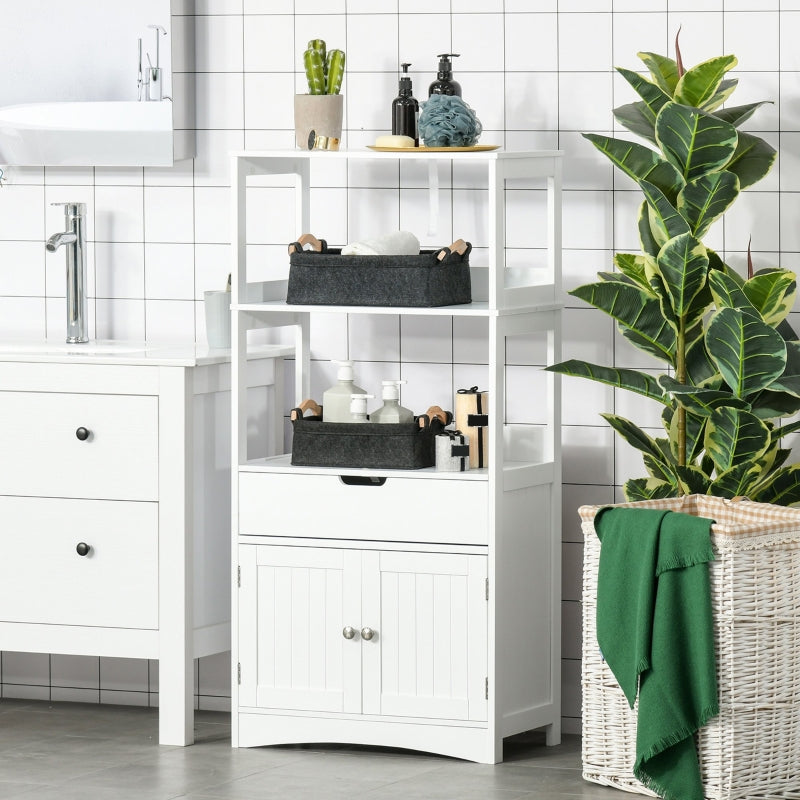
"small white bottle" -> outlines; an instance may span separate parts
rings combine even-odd
[[[367,399],[374,399],[374,395],[359,393],[355,393],[351,395],[350,414],[349,422],[354,423],[364,423],[368,422],[367,415]]]
[[[333,361],[339,365],[337,376],[337,382],[323,393],[322,401],[324,422],[351,422],[350,408],[352,395],[358,393],[365,393],[364,389],[354,384],[353,361]]]
[[[393,380],[382,381],[382,398],[384,402],[383,406],[370,415],[370,421],[380,423],[402,423],[413,422],[414,416],[412,411],[399,405],[399,386],[407,381]]]

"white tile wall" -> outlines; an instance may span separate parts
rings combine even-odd
[[[399,61],[411,61],[416,97],[424,100],[441,52],[457,52],[454,74],[487,129],[483,139],[515,148],[558,147],[564,149],[564,283],[567,290],[592,279],[596,271],[610,269],[612,252],[638,247],[634,224],[640,199],[633,185],[614,171],[579,133],[615,130],[611,107],[634,100],[630,87],[612,71],[615,65],[640,68],[636,51],[672,52],[674,36],[681,25],[681,48],[688,65],[731,51],[739,57],[737,103],[771,99],[747,125],[781,148],[779,166],[712,231],[711,242],[739,266],[750,234],[758,262],[800,267],[800,49],[800,2],[792,0],[475,0],[195,0],[195,41],[180,44],[196,51],[197,157],[168,169],[9,168],[0,192],[0,336],[60,336],[64,327],[63,259],[44,255],[43,239],[62,225],[61,211],[49,203],[81,200],[89,205],[90,316],[93,336],[203,341],[202,291],[223,286],[229,270],[229,150],[292,146],[292,97],[305,86],[300,57],[308,39],[320,37],[347,52],[345,140],[360,147],[388,130]],[[384,378],[403,378],[402,402],[409,407],[450,406],[454,388],[486,382],[486,320],[319,315],[312,323],[313,392],[318,395],[336,377],[330,359],[354,358],[362,386],[376,392]],[[580,572],[582,536],[575,511],[580,504],[613,502],[625,477],[642,473],[637,454],[618,444],[598,413],[612,409],[656,427],[658,412],[601,388],[564,380],[564,506],[563,704],[565,730],[580,729]],[[439,228],[430,234],[426,171],[389,167],[373,171],[337,163],[317,175],[311,203],[319,234],[335,244],[385,228],[409,227],[431,246],[461,235],[475,244],[474,263],[485,262],[485,198],[467,169],[441,175]],[[157,663],[4,652],[0,656],[0,689],[2,695],[158,704]],[[291,190],[251,189],[248,256],[256,279],[286,276],[286,233],[293,225]],[[652,366],[599,314],[566,297],[564,355],[641,367]],[[525,190],[513,198],[509,245],[519,248],[541,248],[542,192]],[[196,671],[198,705],[209,708],[227,707],[229,662],[224,654],[201,660]],[[509,382],[525,394],[540,392],[538,373],[540,342],[527,341],[514,344]],[[524,425],[537,422],[528,405],[510,399],[509,414]]]

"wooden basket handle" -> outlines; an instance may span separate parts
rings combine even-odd
[[[299,416],[301,418],[304,416],[306,411],[311,410],[313,416],[322,416],[322,407],[317,404],[314,400],[309,398],[304,400],[290,412],[290,417],[292,421],[296,420]]]
[[[443,425],[447,425],[450,421],[448,413],[439,406],[435,405],[428,408],[424,416],[428,417],[430,421],[437,418],[441,421]],[[424,427],[421,424],[420,427]]]
[[[457,239],[447,248],[443,248],[441,252],[437,255],[437,260],[442,261],[447,256],[448,252],[454,252],[463,256],[467,249],[467,243],[462,239]]]
[[[289,255],[297,252],[299,244],[301,249],[307,244],[311,244],[312,248],[317,252],[322,252],[323,248],[322,241],[318,239],[311,233],[304,233],[294,242],[289,245],[288,249]]]

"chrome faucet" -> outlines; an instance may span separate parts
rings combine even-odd
[[[86,246],[85,225],[86,203],[55,203],[51,205],[64,205],[67,231],[54,234],[46,242],[46,250],[53,253],[63,244],[66,248],[66,260],[67,280],[66,293],[67,315],[67,343],[84,343],[89,341],[88,332],[88,317],[86,287]]]

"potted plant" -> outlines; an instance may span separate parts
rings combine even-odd
[[[734,55],[716,57],[684,70],[676,41],[676,60],[652,53],[638,54],[650,73],[649,78],[629,69],[617,69],[642,99],[614,110],[616,121],[645,140],[646,144],[588,133],[583,135],[639,186],[644,196],[638,218],[640,253],[616,253],[614,272],[599,272],[598,280],[569,292],[613,317],[626,339],[667,367],[659,377],[646,372],[570,360],[548,367],[553,372],[590,379],[642,395],[662,405],[663,435],[652,436],[629,419],[610,413],[602,415],[622,438],[642,453],[647,477],[629,479],[623,487],[629,502],[698,493],[727,498],[746,496],[752,500],[787,505],[800,502],[800,465],[784,466],[790,451],[780,446],[783,436],[800,429],[800,422],[783,421],[800,411],[800,342],[786,320],[797,290],[794,272],[777,268],[753,270],[748,244],[748,276],[741,276],[702,240],[712,225],[732,206],[741,192],[768,174],[777,154],[764,140],[739,128],[763,103],[724,107],[738,83],[726,74],[738,64]]]
[[[341,93],[346,57],[344,51],[337,49],[327,50],[326,41],[312,38],[302,56],[309,90],[307,94],[296,94],[294,102],[295,138],[297,146],[304,149],[338,150],[342,133],[343,109],[343,97]]]

